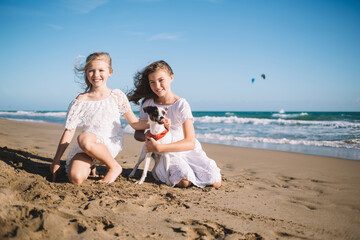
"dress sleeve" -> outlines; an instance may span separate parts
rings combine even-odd
[[[72,130],[76,128],[77,126],[81,125],[82,119],[81,115],[82,105],[81,107],[82,103],[81,102],[75,99],[70,103],[68,109],[66,118],[65,129]]]
[[[118,89],[114,89],[113,91],[115,95],[116,101],[119,109],[122,114],[126,113],[131,110],[131,107],[129,101],[127,97],[122,91]]]
[[[179,105],[179,118],[181,122],[182,123],[184,123],[186,120],[191,119],[192,121],[193,117],[192,112],[189,103],[184,99],[182,99]]]

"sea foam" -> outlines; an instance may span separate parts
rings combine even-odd
[[[10,112],[0,112],[0,116],[4,115],[17,116],[42,116],[46,117],[50,116],[59,117],[66,117],[66,112],[50,112],[32,111],[16,111],[12,112],[8,111]]]
[[[213,123],[236,124],[241,124],[264,125],[293,125],[315,126],[315,125],[331,127],[336,128],[356,128],[360,129],[360,123],[355,122],[341,121],[313,121],[299,120],[277,119],[272,119],[250,118],[245,118],[233,116],[227,117],[216,117],[204,116],[202,117],[194,117],[194,121],[198,123]]]

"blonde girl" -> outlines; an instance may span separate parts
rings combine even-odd
[[[77,126],[83,126],[82,133],[77,137],[76,142],[70,151],[66,163],[66,169],[70,183],[80,184],[87,179],[91,172],[91,168],[97,160],[107,166],[107,173],[100,182],[113,183],[123,170],[114,158],[122,150],[123,142],[122,128],[120,121],[120,114],[122,114],[128,123],[135,129],[144,129],[148,127],[147,121],[139,121],[132,111],[128,100],[125,94],[119,89],[111,89],[107,87],[107,81],[113,72],[111,59],[108,53],[100,52],[95,52],[87,57],[84,67],[80,68],[75,65],[75,70],[79,73],[83,73],[86,86],[85,92],[79,95],[70,104],[67,114],[64,133],[61,138],[52,164],[50,168],[54,181],[60,165],[60,159],[73,138]]]

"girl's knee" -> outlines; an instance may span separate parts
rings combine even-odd
[[[71,160],[68,169],[68,178],[70,182],[76,184],[80,184],[87,179],[90,173],[93,160],[87,154],[83,153],[77,153]]]
[[[78,141],[79,147],[85,152],[90,151],[92,147],[94,142],[93,140],[93,136],[89,133],[83,133],[79,135],[77,139]]]
[[[79,174],[75,173],[76,174],[71,174],[69,173],[68,177],[70,182],[74,184],[80,185],[81,184],[88,178],[86,177],[85,177]]]

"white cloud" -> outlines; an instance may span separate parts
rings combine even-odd
[[[178,34],[162,33],[154,35],[149,38],[150,41],[157,40],[176,40],[180,38],[180,35]]]
[[[110,0],[63,0],[64,4],[65,2],[66,7],[77,13],[82,14],[90,13],[90,12],[99,7],[107,3]]]

